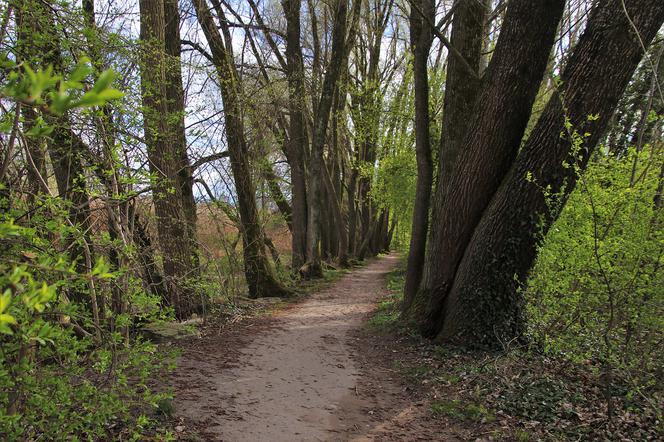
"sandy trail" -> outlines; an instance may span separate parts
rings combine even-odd
[[[384,415],[382,405],[393,403],[400,393],[400,387],[387,376],[377,384],[362,378],[358,360],[357,331],[374,308],[376,300],[385,290],[385,275],[395,267],[398,258],[392,255],[377,260],[346,275],[340,280],[301,303],[277,313],[269,326],[257,326],[254,331],[242,333],[243,341],[229,363],[226,353],[229,337],[220,336],[217,341],[198,350],[185,351],[177,372],[175,409],[178,415],[194,423],[205,440],[244,441],[302,441],[363,439],[372,429],[381,425],[379,416]]]

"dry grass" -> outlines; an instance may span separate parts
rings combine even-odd
[[[203,253],[211,259],[218,259],[226,257],[232,252],[240,254],[242,246],[238,228],[234,222],[216,205],[209,203],[199,203],[197,211],[197,236]],[[290,254],[291,242],[291,235],[285,222],[279,213],[263,212],[261,215],[267,237],[271,239],[276,249],[282,257],[286,257]],[[152,238],[156,238],[156,231],[154,213],[150,198],[143,197],[137,201],[137,207],[142,223],[147,222],[148,230]],[[92,227],[92,231],[96,236],[107,230],[107,216],[102,202],[94,201],[91,205],[92,210],[90,216]]]

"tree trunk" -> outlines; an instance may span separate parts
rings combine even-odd
[[[198,275],[197,237],[196,233],[197,221],[197,207],[193,192],[193,171],[188,157],[185,127],[185,103],[182,78],[181,63],[180,15],[177,0],[164,0],[166,63],[165,67],[166,89],[166,96],[168,107],[171,132],[171,142],[177,154],[177,179],[181,192],[182,203],[187,222],[187,240],[191,242],[190,248],[193,265],[192,272]]]
[[[453,54],[448,55],[441,135],[440,142],[438,176],[435,195],[441,198],[449,184],[454,166],[470,121],[480,84],[479,71],[482,58],[483,39],[485,32],[486,1],[461,1],[455,9],[450,42],[468,64],[463,63]],[[420,285],[424,266],[429,217],[428,210],[429,200],[426,201],[427,211],[425,215],[418,213],[419,189],[419,177],[418,179],[418,191],[413,219],[413,226],[404,293],[404,312],[409,309]],[[417,71],[415,71],[415,82],[417,83]],[[468,65],[474,72],[468,72]],[[436,224],[435,213],[432,222]],[[417,102],[417,85],[416,86],[416,104]],[[418,169],[420,160],[418,156]]]
[[[433,337],[439,330],[438,320],[457,267],[474,229],[497,187],[506,174],[518,151],[545,68],[564,5],[564,0],[513,0],[509,4],[495,51],[482,84],[464,142],[465,149],[460,153],[448,186],[436,199],[435,214],[436,228],[432,231],[421,291],[428,304],[421,322],[423,334]]]
[[[575,167],[565,167],[565,163],[575,163],[584,170],[613,113],[620,98],[644,53],[642,44],[649,45],[664,21],[664,3],[645,0],[627,0],[625,6],[633,25],[627,20],[621,0],[613,0],[596,4],[590,15],[586,29],[562,72],[560,88],[550,100],[531,135],[521,151],[510,173],[493,198],[475,231],[457,272],[454,284],[445,302],[444,315],[438,319],[442,325],[439,338],[469,344],[497,347],[521,336],[523,329],[523,302],[519,290],[535,260],[539,243],[559,213],[576,183],[577,177]],[[549,201],[541,191],[548,188]],[[573,139],[582,140],[580,147]],[[638,28],[639,36],[633,31]]]
[[[431,28],[423,16],[433,17],[435,6],[433,0],[413,0],[410,15],[410,38],[413,55],[413,68],[415,103],[415,135],[417,170],[416,190],[412,221],[412,225],[404,291],[403,309],[407,310],[410,306],[417,291],[421,277],[425,254],[425,250],[429,219],[429,211],[433,174],[430,139],[429,95],[428,72],[428,58],[433,36]]]
[[[183,125],[172,123],[183,116],[177,114],[182,111],[178,103],[174,103],[174,109],[169,109],[170,99],[178,92],[166,91],[174,87],[172,74],[168,66],[169,62],[166,52],[166,26],[164,0],[142,0],[139,2],[141,25],[141,83],[145,137],[151,171],[155,177],[152,184],[155,211],[160,248],[163,254],[164,270],[169,290],[169,300],[178,318],[183,319],[202,310],[202,301],[187,285],[187,279],[197,274],[197,258],[193,242],[190,236],[191,207],[187,208],[187,197],[182,193],[187,184],[182,179],[182,155]]]
[[[483,41],[487,11],[486,1],[461,1],[454,13],[450,42],[464,58],[477,77],[470,75],[465,66],[454,56],[448,56],[440,145],[438,187],[441,193],[446,188],[449,182],[470,121],[472,117],[472,112],[480,86],[480,79],[479,74],[482,57]]]
[[[244,133],[244,126],[240,99],[239,78],[234,63],[231,47],[226,46],[210,12],[206,0],[193,0],[198,21],[209,44],[219,81],[223,103],[230,160],[237,194],[243,242],[243,251],[245,274],[250,297],[284,296],[290,294],[277,280],[265,254],[264,240],[255,199],[255,191],[251,176],[251,172],[247,156],[247,146]],[[230,37],[225,19],[220,17],[221,28],[229,43]]]
[[[335,0],[334,5],[334,21],[332,35],[332,43],[330,59],[324,76],[320,99],[316,108],[316,113],[314,121],[313,140],[309,172],[309,186],[307,194],[308,200],[307,204],[308,212],[306,263],[301,274],[306,277],[314,277],[322,275],[321,260],[319,247],[321,227],[321,200],[323,188],[323,154],[336,84],[340,77],[341,71],[341,61],[344,57],[347,21],[347,0]]]
[[[292,211],[292,261],[291,268],[296,272],[306,261],[307,213],[306,177],[304,166],[305,153],[308,149],[308,144],[304,114],[306,110],[303,61],[300,40],[300,24],[301,0],[283,0],[282,4],[286,18],[286,55],[288,72],[287,73],[289,93],[290,135],[288,146],[288,156],[291,173],[292,199],[291,203]]]

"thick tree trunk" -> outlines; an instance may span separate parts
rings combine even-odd
[[[472,118],[472,112],[479,89],[480,83],[479,71],[482,58],[483,40],[487,10],[486,1],[465,1],[461,0],[455,11],[450,42],[466,60],[468,66],[473,69],[474,76],[468,72],[467,67],[455,56],[448,55],[440,146],[438,188],[441,194],[449,183],[469,124]]]
[[[442,196],[437,196],[435,209],[436,228],[432,232],[428,257],[425,266],[422,293],[427,299],[426,315],[421,321],[423,334],[433,337],[439,330],[439,319],[457,267],[474,229],[497,187],[506,174],[518,151],[545,68],[564,5],[564,0],[513,0],[509,4],[494,54],[483,81],[464,142],[465,149],[460,152],[450,181]]]
[[[461,1],[455,9],[450,42],[465,60],[465,64],[452,54],[448,55],[442,125],[439,153],[439,164],[435,195],[442,197],[449,183],[468,125],[472,119],[472,113],[480,84],[479,71],[482,58],[483,39],[485,32],[486,2],[472,1]],[[414,212],[405,288],[403,310],[407,311],[412,304],[422,279],[425,256],[429,217],[427,200],[427,212],[424,217],[416,211]],[[416,201],[416,210],[419,198],[419,177],[418,179],[418,194]],[[436,224],[435,213],[431,223]],[[417,84],[417,71],[414,78]],[[469,66],[474,72],[468,72]],[[415,230],[418,226],[417,237]],[[420,161],[418,156],[418,169]]]
[[[133,227],[132,232],[132,240],[137,248],[139,261],[141,265],[141,270],[145,287],[154,295],[164,299],[168,298],[168,288],[157,264],[154,258],[156,251],[151,238],[144,224],[141,220],[135,206],[129,208]],[[117,311],[123,309],[119,304],[113,307]]]
[[[171,121],[182,118],[179,103],[173,103],[175,109],[169,109],[169,101],[177,92],[168,92],[174,85],[172,75],[168,66],[169,62],[166,52],[166,28],[164,0],[142,0],[139,2],[141,25],[141,87],[143,99],[143,112],[146,142],[151,171],[155,176],[153,183],[153,195],[160,249],[163,255],[164,266],[170,301],[178,318],[183,319],[202,310],[202,301],[187,285],[187,279],[197,274],[197,260],[193,241],[190,236],[191,207],[187,207],[187,197],[182,193],[187,184],[182,179],[182,155],[183,125]]]
[[[491,201],[473,235],[457,272],[453,287],[445,301],[444,315],[438,318],[442,327],[438,338],[467,344],[497,346],[521,336],[523,330],[522,311],[523,303],[519,290],[535,260],[539,242],[558,215],[578,179],[574,167],[564,167],[566,163],[576,163],[583,170],[608,124],[617,104],[644,52],[642,44],[649,45],[664,21],[664,3],[647,0],[625,0],[625,6],[633,25],[628,22],[621,0],[612,0],[597,4],[591,13],[586,29],[562,72],[560,89],[550,100],[531,135],[521,151],[511,171]],[[549,201],[543,193],[542,188],[548,189]],[[580,147],[574,139],[582,140]]]
[[[413,55],[413,68],[415,103],[415,126],[417,173],[415,201],[413,210],[412,225],[404,291],[403,309],[407,310],[410,306],[419,286],[424,262],[426,242],[429,222],[429,212],[433,175],[433,166],[431,153],[429,104],[428,63],[429,52],[433,36],[430,25],[426,22],[424,16],[433,17],[435,6],[433,0],[413,0],[410,16],[410,38]]]
[[[282,5],[285,13],[287,26],[286,37],[286,52],[288,85],[289,91],[290,137],[288,147],[288,156],[291,173],[292,201],[292,259],[291,268],[296,272],[306,261],[307,213],[306,178],[304,164],[305,153],[308,149],[308,142],[304,114],[306,110],[303,60],[300,40],[301,36],[300,24],[301,0],[283,0]]]
[[[439,159],[438,177],[435,195],[441,198],[449,184],[452,173],[468,125],[471,120],[473,107],[479,90],[480,80],[478,75],[481,63],[486,11],[486,5],[477,1],[461,1],[456,8],[452,25],[451,43],[467,63],[463,63],[454,55],[448,55]],[[427,213],[418,213],[418,202],[420,202],[419,177],[418,173],[418,195],[416,200],[404,294],[404,312],[410,309],[422,279],[425,256],[429,217],[428,211],[429,199],[426,200]],[[418,168],[423,167],[418,156]],[[415,81],[417,84],[417,71],[415,71]],[[469,66],[474,72],[468,72]],[[436,223],[435,217],[431,220]]]
[[[187,238],[191,243],[192,260],[194,265],[191,272],[198,273],[197,237],[196,233],[197,219],[197,207],[193,192],[193,171],[188,157],[185,127],[185,103],[182,78],[181,59],[180,14],[177,0],[164,0],[166,63],[165,67],[166,89],[166,97],[168,106],[171,134],[171,141],[173,148],[177,153],[176,161],[177,165],[178,184],[181,190],[182,203],[186,217]]]
[[[245,273],[249,294],[251,298],[274,296],[284,296],[290,293],[277,280],[265,254],[264,239],[255,199],[255,191],[251,176],[251,171],[247,156],[247,146],[245,138],[238,76],[230,47],[226,47],[205,0],[193,0],[198,21],[209,44],[219,80],[224,109],[229,154],[237,195],[243,243],[243,253]],[[226,42],[230,40],[227,24],[223,22],[221,28],[226,36]],[[224,17],[219,17],[220,21],[224,21]]]
[[[332,35],[332,42],[330,59],[323,80],[320,99],[316,107],[309,172],[309,187],[307,192],[308,202],[307,200],[308,213],[306,263],[301,274],[306,277],[313,277],[322,275],[321,260],[319,247],[321,227],[321,209],[323,185],[323,171],[324,163],[323,155],[334,94],[342,69],[340,62],[344,57],[347,21],[347,0],[335,0],[334,5],[334,21]]]

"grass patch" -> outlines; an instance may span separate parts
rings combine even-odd
[[[436,381],[447,385],[452,385],[457,384],[462,380],[460,376],[459,376],[455,374],[444,373],[437,375],[435,378]]]
[[[420,365],[410,366],[406,365],[396,360],[393,364],[394,369],[404,376],[407,380],[413,383],[419,384],[424,380],[428,380],[432,373],[433,373],[433,369],[429,366],[425,365]]]
[[[430,409],[433,414],[437,416],[445,416],[447,417],[480,423],[495,421],[495,415],[483,405],[472,403],[465,403],[456,399],[454,400],[439,400],[435,401],[430,404]]]
[[[384,330],[389,329],[395,325],[399,320],[400,312],[398,305],[398,300],[390,296],[390,297],[380,302],[375,312],[369,320],[368,323],[369,327],[375,330]]]
[[[369,327],[375,331],[388,331],[394,328],[399,322],[401,312],[400,307],[405,279],[405,263],[402,261],[399,266],[389,273],[386,278],[386,283],[389,293],[379,302],[376,310],[368,322]]]
[[[350,269],[338,269],[323,269],[323,280],[326,282],[334,282],[350,272]]]
[[[402,260],[398,266],[387,275],[387,287],[389,291],[394,292],[402,293],[404,288],[406,273],[405,266],[405,262]]]

